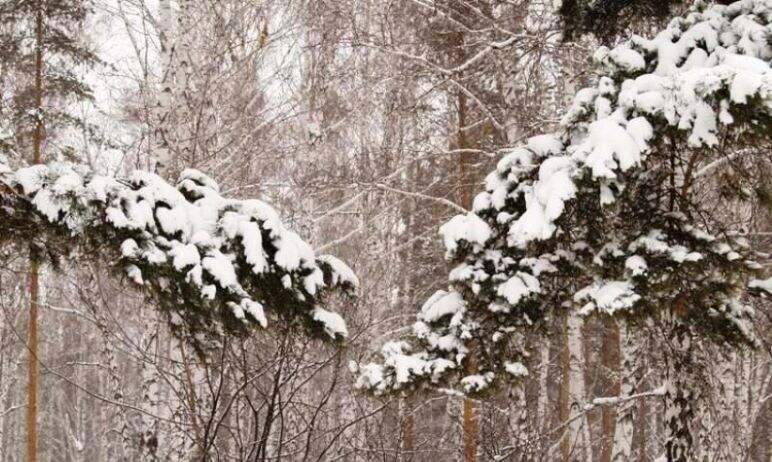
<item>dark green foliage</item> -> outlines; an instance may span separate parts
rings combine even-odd
[[[753,311],[746,301],[748,280],[759,276],[758,256],[727,219],[733,203],[717,205],[705,197],[715,191],[714,175],[725,171],[745,148],[754,153],[769,152],[770,120],[764,65],[739,67],[737,76],[716,66],[724,49],[734,49],[751,63],[770,59],[768,1],[752,0],[725,7],[700,7],[673,21],[652,40],[636,36],[613,49],[599,48],[595,54],[601,70],[596,86],[578,91],[556,134],[532,138],[503,157],[486,181],[486,190],[476,197],[474,212],[453,218],[441,231],[455,266],[450,275],[451,296],[442,294],[426,303],[413,330],[417,346],[406,342],[387,344],[381,352],[384,362],[363,365],[358,384],[379,393],[402,390],[406,383],[459,383],[469,394],[478,394],[521,375],[516,366],[513,374],[506,366],[529,357],[523,334],[568,314],[621,318],[631,324],[660,323],[666,332],[673,330],[723,345],[754,344]],[[752,200],[753,182],[728,174],[724,182],[730,186],[724,196],[736,202]],[[703,69],[688,68],[684,56],[709,56]],[[761,81],[744,96],[738,93],[744,77]],[[735,44],[747,26],[754,31],[752,43]],[[627,7],[620,2],[595,2],[593,6]],[[714,46],[711,37],[720,37],[722,47]]]
[[[100,61],[92,51],[82,43],[80,36],[86,19],[92,8],[92,0],[7,0],[0,5],[0,90],[3,96],[0,100],[0,128],[13,133],[13,137],[0,142],[0,152],[20,160],[29,158],[32,142],[32,135],[38,119],[42,119],[46,139],[56,138],[63,128],[75,128],[84,131],[88,137],[94,135],[85,122],[68,111],[68,106],[74,102],[92,99],[91,90],[77,75],[83,68],[98,65]],[[35,86],[36,15],[40,4],[42,8],[43,23],[42,34],[43,46],[42,93],[43,110],[40,115],[36,109]],[[51,158],[55,153],[47,153]]]
[[[615,37],[625,32],[624,30],[637,22],[656,21],[662,21],[672,17],[675,9],[691,5],[693,0],[563,0],[559,12],[563,25],[564,39],[568,41],[576,40],[587,34],[592,34],[602,42],[607,43],[613,42]],[[731,4],[732,0],[719,0],[714,3]]]
[[[592,34],[604,42],[609,42],[620,33],[634,21],[644,19],[663,19],[672,16],[672,7],[683,4],[684,0],[564,0],[559,10],[564,29],[564,39],[568,41],[575,40],[586,34]]]
[[[258,217],[251,217],[261,230],[263,251],[268,265],[264,271],[257,273],[247,259],[248,252],[241,237],[224,238],[220,248],[211,248],[219,239],[196,245],[203,258],[209,250],[231,255],[238,286],[225,285],[210,272],[199,269],[202,279],[199,283],[190,276],[194,263],[179,267],[171,258],[149,259],[140,254],[127,254],[122,250],[123,242],[132,241],[140,248],[155,248],[165,252],[181,242],[189,243],[183,236],[165,233],[160,225],[152,230],[142,227],[117,225],[110,217],[110,201],[93,198],[85,194],[69,193],[62,197],[68,203],[53,217],[44,215],[34,202],[38,192],[25,194],[21,187],[12,187],[3,179],[0,183],[0,247],[30,247],[36,252],[39,260],[49,262],[55,269],[64,262],[90,260],[110,269],[115,277],[126,279],[127,268],[135,268],[141,276],[141,290],[152,304],[162,312],[173,333],[193,346],[200,354],[204,354],[209,346],[222,340],[223,336],[246,336],[253,332],[255,324],[263,323],[246,310],[238,317],[232,308],[248,298],[263,306],[269,327],[297,330],[311,337],[332,342],[342,342],[345,338],[341,332],[331,333],[324,322],[314,317],[314,312],[323,305],[327,294],[337,289],[342,295],[351,295],[355,289],[353,281],[341,276],[336,267],[321,257],[314,264],[286,270],[276,257],[277,223],[267,224]],[[315,271],[321,271],[325,285],[314,290],[308,288],[306,278]],[[120,181],[116,188],[137,191],[144,186],[142,180]],[[183,185],[180,189],[191,203],[202,196],[196,193],[196,187],[187,189]],[[221,218],[227,214],[240,212],[236,206],[230,205],[213,211]],[[154,215],[158,221],[158,209],[169,208],[165,203],[157,202]],[[205,295],[202,288],[208,286],[217,288],[213,295]],[[60,177],[53,176],[46,188]],[[84,179],[93,178],[86,172]],[[0,161],[0,171],[5,167]]]

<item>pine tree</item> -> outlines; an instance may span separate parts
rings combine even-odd
[[[0,154],[9,153],[19,161],[25,158],[35,165],[44,162],[44,147],[48,139],[55,139],[58,132],[67,126],[79,125],[80,121],[67,112],[67,103],[90,97],[89,89],[76,76],[73,70],[76,66],[95,63],[96,59],[88,50],[79,44],[77,34],[88,12],[87,2],[79,0],[11,0],[0,5],[0,18],[3,47],[0,51],[0,59],[3,63],[3,86],[9,99],[2,101],[0,127],[16,136],[5,136],[0,142]],[[29,294],[30,304],[27,342],[28,346],[27,461],[37,460],[38,323],[40,250],[33,243],[30,247]],[[23,156],[30,151],[31,156]]]
[[[724,159],[728,152],[752,145],[769,146],[772,109],[770,26],[772,11],[768,2],[747,0],[727,6],[698,4],[650,40],[635,36],[612,50],[602,47],[593,56],[600,68],[595,85],[578,92],[557,133],[530,138],[526,145],[512,150],[486,179],[486,190],[475,198],[473,212],[453,218],[440,229],[449,257],[458,264],[450,273],[450,290],[438,292],[422,306],[410,337],[385,344],[378,362],[359,366],[358,385],[377,394],[456,384],[465,394],[483,394],[527,374],[524,333],[543,328],[549,319],[571,313],[624,320],[629,330],[650,319],[664,332],[668,346],[664,354],[668,366],[665,393],[668,461],[689,461],[693,439],[691,428],[697,391],[692,385],[698,371],[691,354],[696,338],[733,346],[754,343],[752,310],[745,302],[748,281],[760,268],[746,243],[732,234],[700,199],[703,186],[695,176],[701,166]],[[474,361],[477,373],[466,374],[468,361]]]
[[[46,152],[41,153],[41,160],[65,158],[73,148],[67,142],[65,135],[68,128],[76,128],[89,131],[87,124],[72,113],[70,104],[91,99],[91,90],[79,75],[82,71],[99,63],[97,58],[81,40],[81,31],[92,4],[87,0],[9,0],[0,5],[1,40],[0,61],[3,68],[2,76],[3,98],[0,108],[0,123],[7,135],[0,144],[0,151],[16,163],[33,160],[34,136],[41,125],[43,147]],[[39,89],[35,77],[39,70],[41,80]],[[58,151],[51,150],[54,145]]]

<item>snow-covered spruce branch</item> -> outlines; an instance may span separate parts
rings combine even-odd
[[[4,159],[0,159],[0,243],[31,247],[38,258],[47,258],[56,263],[61,257],[100,258],[144,290],[165,314],[174,330],[187,336],[194,345],[202,346],[208,334],[247,334],[251,325],[266,327],[273,321],[301,327],[311,336],[328,340],[342,340],[347,334],[345,322],[338,314],[323,307],[325,294],[334,289],[351,294],[359,283],[350,268],[333,256],[315,254],[310,245],[284,226],[275,210],[262,201],[229,199],[221,196],[216,183],[199,171],[185,170],[176,188],[152,173],[136,171],[126,181],[98,175],[81,165],[58,163],[12,169]]]
[[[673,198],[667,175],[652,173],[670,169],[671,156],[701,150],[715,151],[720,139],[733,140],[738,149],[768,140],[772,109],[772,76],[769,20],[772,16],[769,1],[747,0],[728,5],[700,4],[650,39],[635,36],[613,49],[602,47],[594,54],[600,73],[593,86],[578,91],[555,133],[536,136],[506,154],[486,179],[485,190],[476,196],[471,213],[454,217],[440,229],[449,258],[458,264],[449,274],[450,290],[437,292],[421,308],[411,336],[385,344],[376,362],[360,365],[358,386],[377,394],[413,389],[418,382],[460,384],[467,394],[476,394],[523,375],[522,331],[540,322],[559,306],[586,315],[600,313],[617,317],[647,317],[677,305],[679,319],[717,343],[753,342],[752,310],[742,299],[750,279],[761,269],[754,253],[741,239],[715,237],[687,218],[692,211],[679,209],[697,201]],[[466,369],[466,358],[475,357],[474,372]]]
[[[700,171],[691,161],[713,153],[768,143],[772,118],[772,29],[772,4],[765,0],[742,0],[727,6],[700,2],[650,39],[634,36],[612,50],[601,46],[594,55],[600,75],[591,87],[578,91],[555,133],[536,136],[504,156],[486,180],[485,190],[475,197],[472,213],[456,216],[440,228],[449,259],[457,264],[449,273],[449,289],[436,292],[421,308],[411,334],[384,344],[376,361],[356,367],[357,386],[377,395],[451,384],[459,386],[467,396],[483,395],[528,375],[526,334],[553,318],[600,315],[629,320],[661,319],[663,332],[675,347],[664,353],[668,359],[665,422],[667,459],[682,462],[691,459],[694,439],[691,435],[696,394],[689,383],[692,338],[696,336],[722,345],[755,344],[753,308],[747,304],[748,282],[760,273],[759,255],[742,239],[709,234],[716,224],[693,220],[704,194],[687,182],[676,188],[683,162]],[[570,448],[562,444],[564,458]]]

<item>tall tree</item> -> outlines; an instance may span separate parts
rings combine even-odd
[[[14,142],[5,146],[5,150],[20,161],[22,152],[31,151],[28,161],[34,165],[44,162],[44,146],[56,139],[58,132],[83,122],[72,116],[67,106],[74,101],[90,97],[89,90],[76,76],[72,69],[80,65],[96,63],[94,56],[79,43],[78,32],[87,13],[87,1],[12,0],[0,6],[0,21],[5,24],[3,59],[7,78],[14,80],[12,98],[5,123],[13,127],[16,134]],[[27,439],[26,454],[29,461],[37,460],[38,450],[37,422],[38,418],[38,312],[40,301],[40,249],[33,244],[29,249],[30,258],[29,281],[29,314],[27,334],[28,358],[28,374],[26,419]],[[33,74],[30,79],[26,72]]]
[[[26,420],[27,440],[26,453],[28,461],[33,462],[37,460],[38,448],[37,423],[38,359],[38,315],[39,293],[39,264],[35,249],[30,246],[29,297],[30,303],[27,340],[29,351],[27,366],[28,370],[27,399],[27,416]],[[41,164],[42,134],[43,130],[42,111],[42,102],[43,84],[42,80],[43,66],[43,7],[42,2],[38,0],[35,15],[35,75],[34,106],[37,116],[34,132],[32,164]]]

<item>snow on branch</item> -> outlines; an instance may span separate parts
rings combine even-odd
[[[522,332],[559,310],[571,309],[581,314],[643,318],[680,300],[688,300],[678,316],[704,336],[724,343],[753,343],[752,310],[743,300],[749,278],[761,269],[749,244],[738,236],[716,237],[687,218],[697,213],[687,207],[700,201],[698,197],[676,197],[692,193],[687,187],[673,188],[666,179],[682,176],[682,172],[671,171],[672,155],[700,151],[720,158],[699,171],[703,176],[747,147],[768,141],[772,119],[772,28],[772,4],[766,0],[742,0],[726,6],[699,2],[683,16],[676,18],[651,39],[635,36],[613,49],[602,47],[593,55],[599,70],[595,84],[577,92],[556,133],[535,136],[506,154],[485,181],[485,190],[475,197],[472,212],[452,218],[441,230],[448,257],[458,264],[449,274],[450,290],[428,300],[421,313],[437,311],[438,316],[417,319],[411,336],[385,344],[376,362],[357,366],[359,387],[378,394],[413,389],[423,383],[459,383],[467,394],[482,393],[497,382],[516,379],[506,365],[518,364],[528,356],[522,341]],[[468,372],[467,357],[474,356],[474,371]],[[429,309],[442,300],[443,310]]]
[[[230,199],[220,195],[218,184],[197,170],[185,170],[175,188],[153,173],[137,171],[125,180],[95,174],[84,166],[62,163],[32,166],[14,170],[0,157],[0,244],[32,245],[39,257],[50,257],[53,261],[74,255],[80,258],[98,256],[145,290],[166,314],[174,330],[189,335],[194,344],[200,344],[207,334],[247,334],[249,326],[269,327],[275,321],[301,326],[310,335],[327,340],[343,340],[347,334],[346,325],[341,316],[323,307],[324,295],[332,289],[352,294],[358,284],[357,278],[348,266],[333,256],[317,256],[310,245],[285,227],[274,209],[262,201]]]
[[[765,292],[768,294],[772,295],[772,277],[764,280],[756,279],[750,281],[748,286],[750,290],[751,289],[756,290],[760,292]]]
[[[586,405],[583,409],[587,412],[601,406],[616,406],[625,402],[642,398],[651,397],[661,397],[665,396],[666,390],[665,386],[663,385],[655,389],[645,392],[629,395],[624,395],[609,397],[600,397],[593,399],[591,404]]]

